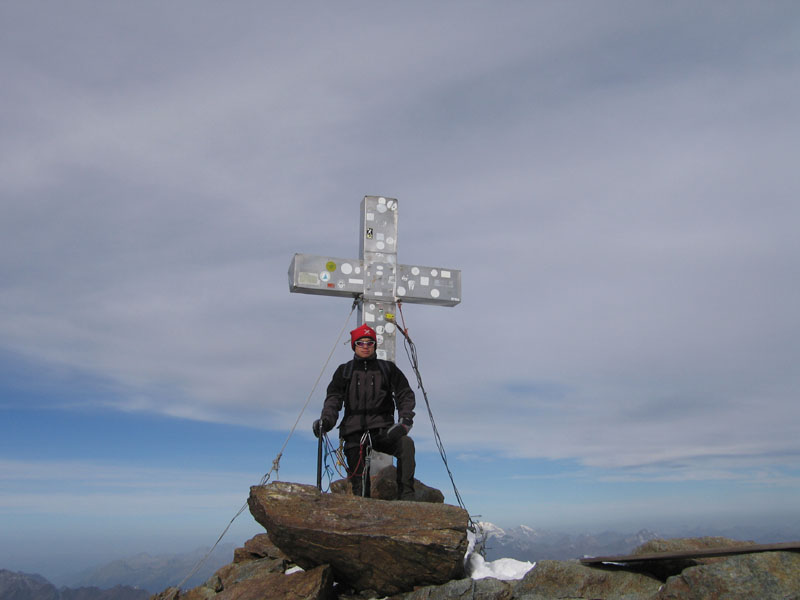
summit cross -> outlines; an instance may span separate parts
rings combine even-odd
[[[395,318],[397,302],[454,306],[461,302],[461,270],[413,265],[397,264],[398,203],[396,199],[366,195],[361,204],[360,259],[350,259],[295,253],[288,271],[290,292],[360,298],[358,321],[375,329],[377,336],[376,357],[395,362],[396,332]]]

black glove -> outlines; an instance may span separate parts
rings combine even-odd
[[[312,426],[312,432],[314,433],[315,437],[319,438],[322,432],[328,432],[331,428],[326,418],[321,418],[319,419],[315,420]]]
[[[394,443],[404,436],[407,435],[410,430],[412,425],[412,420],[405,418],[401,418],[399,422],[391,426],[386,433],[386,440],[389,442]]]

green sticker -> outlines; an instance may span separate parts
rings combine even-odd
[[[326,264],[326,269],[330,272],[334,272],[336,269],[336,263],[332,261],[328,261]]]

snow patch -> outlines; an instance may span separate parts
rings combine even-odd
[[[476,535],[471,531],[467,531],[469,544],[465,559],[465,572],[473,579],[493,578],[506,581],[522,579],[535,565],[534,563],[507,558],[503,558],[488,562],[475,550],[476,542]]]
[[[294,566],[286,570],[285,573],[287,575],[299,572],[303,572],[305,570],[298,566]]]

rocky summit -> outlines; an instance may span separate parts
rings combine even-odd
[[[411,590],[416,586],[441,584],[463,575],[463,563],[468,544],[467,537],[468,513],[461,508],[445,504],[390,501],[323,493],[312,486],[280,482],[251,488],[249,506],[254,518],[269,531],[270,539],[299,566],[306,569],[325,564],[330,565],[337,580],[358,590],[372,590],[383,596]]]
[[[718,598],[728,600],[800,600],[800,552],[785,550],[649,563],[585,565],[575,560],[542,560],[519,580],[471,579],[463,573],[468,515],[461,509],[445,504],[389,501],[323,493],[310,485],[276,482],[251,488],[249,503],[252,515],[268,530],[234,551],[234,562],[224,567],[203,585],[184,592],[170,587],[152,600],[364,600],[383,597],[392,600],[547,600],[569,598],[573,600],[699,600]],[[721,537],[668,540],[651,540],[634,551],[634,555],[733,547],[738,543]]]

